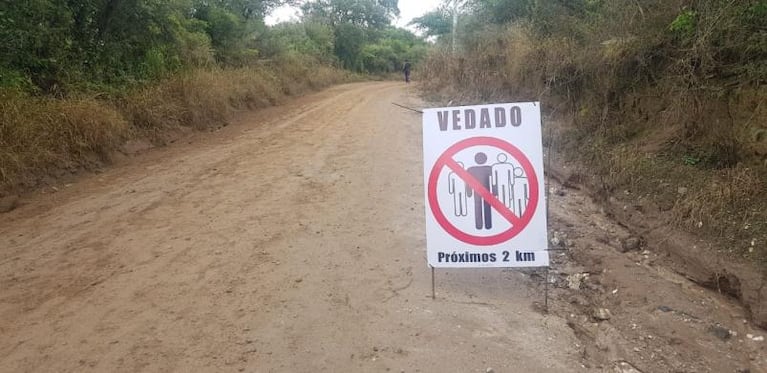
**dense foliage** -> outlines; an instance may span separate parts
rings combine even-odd
[[[426,53],[426,43],[409,31],[392,27],[391,22],[392,17],[399,14],[397,0],[318,0],[305,3],[302,8],[305,23],[319,23],[329,25],[334,32],[334,54],[345,68],[357,71],[376,72],[389,72],[398,71],[406,60],[420,60]]]
[[[187,68],[216,66],[239,67],[285,54],[300,55],[313,61],[328,64],[341,63],[344,67],[362,72],[386,72],[398,69],[405,59],[416,59],[425,54],[426,44],[411,33],[393,28],[389,22],[399,12],[396,0],[319,0],[306,2],[302,7],[306,15],[302,22],[266,27],[263,17],[272,9],[289,1],[279,0],[0,0],[0,86],[61,95],[73,90],[106,90],[165,77]]]

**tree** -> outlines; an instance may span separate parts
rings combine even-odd
[[[342,23],[335,27],[335,54],[342,63],[344,68],[361,72],[364,68],[361,57],[361,53],[366,41],[367,36],[365,30],[362,26],[352,23]]]
[[[449,34],[452,32],[452,18],[451,11],[444,5],[437,9],[427,13],[420,17],[414,19],[409,23],[423,32],[426,37],[436,37]]]
[[[287,0],[208,0],[204,0],[199,2],[203,6],[214,6],[231,11],[248,20],[262,19],[271,10],[283,4],[291,2]]]
[[[406,60],[414,61],[419,60],[425,55],[426,43],[410,31],[393,27],[389,27],[385,29],[374,31],[371,37],[372,41],[367,43],[363,48],[361,52],[362,62],[365,70],[369,72],[392,72],[399,71]]]
[[[334,35],[333,30],[330,26],[314,22],[306,22],[302,23],[294,22],[274,25],[269,31],[265,33],[262,39],[259,43],[264,56],[274,57],[292,53],[307,56],[313,58],[317,61],[330,64],[335,63],[336,59],[334,53]]]
[[[304,4],[302,8],[306,18],[318,20],[318,21],[328,23],[334,27],[344,23],[348,23],[363,27],[379,28],[389,25],[393,17],[399,14],[398,4],[398,0],[316,0]]]
[[[247,44],[248,30],[247,19],[241,14],[233,11],[220,5],[211,5],[203,6],[196,10],[194,17],[204,22],[205,30],[209,36],[214,50],[217,61],[229,65],[237,64],[242,62],[242,52],[247,49]]]
[[[68,85],[81,83],[116,84],[155,78],[177,70],[188,64],[203,63],[209,60],[210,43],[204,29],[191,16],[193,8],[190,0],[40,0],[20,1],[2,0],[0,11],[0,86],[18,85],[9,81],[26,81],[46,92],[62,92]]]

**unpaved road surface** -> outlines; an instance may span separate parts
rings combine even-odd
[[[431,281],[424,254],[420,116],[393,106],[392,102],[415,106],[422,105],[400,83],[346,85],[247,117],[210,138],[153,152],[115,169],[73,185],[1,218],[0,236],[0,371],[174,371],[329,372],[378,371],[436,372],[534,371],[569,372],[580,366],[575,337],[563,320],[539,315],[529,307],[540,295],[512,280],[518,276],[500,271],[467,273],[454,283],[441,276],[439,300],[431,300]]]
[[[431,300],[431,275],[425,260],[420,116],[390,104],[424,107],[413,88],[398,83],[364,83],[341,86],[250,115],[214,134],[195,134],[170,147],[149,151],[100,174],[25,197],[21,208],[0,216],[0,372],[201,372],[488,372],[633,372],[625,362],[644,372],[761,372],[765,366],[763,343],[747,338],[765,334],[748,325],[744,311],[717,293],[696,287],[663,267],[662,257],[649,250],[623,253],[615,249],[630,232],[611,221],[579,191],[562,188],[552,196],[552,228],[564,247],[549,278],[552,287],[551,314],[540,312],[544,277],[540,273],[497,270],[438,271],[436,300]],[[594,320],[593,309],[610,308],[611,320]]]

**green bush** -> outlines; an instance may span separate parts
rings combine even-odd
[[[672,22],[669,28],[672,31],[687,37],[691,37],[695,31],[697,22],[697,13],[693,11],[689,10],[685,10]]]

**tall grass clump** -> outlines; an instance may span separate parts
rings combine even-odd
[[[0,94],[0,185],[6,187],[18,184],[30,184],[36,176],[74,169],[87,164],[103,160],[129,136],[131,131],[130,125],[119,111],[110,104],[89,98],[80,98],[64,100],[55,100],[30,97],[17,93],[8,92]]]

